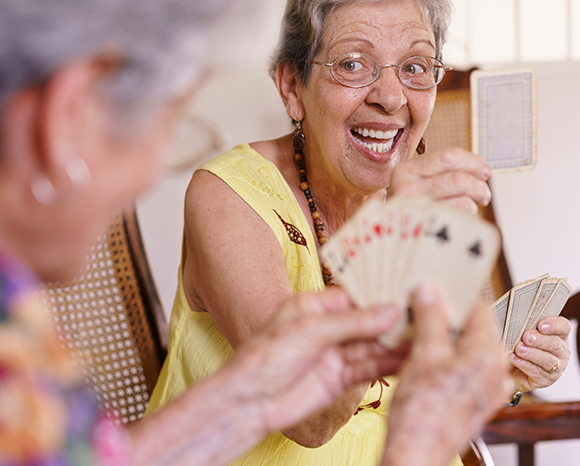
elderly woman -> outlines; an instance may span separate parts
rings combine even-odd
[[[437,86],[447,70],[440,58],[451,7],[447,0],[288,0],[281,38],[271,69],[283,103],[296,126],[295,132],[275,140],[242,144],[202,166],[194,175],[186,196],[185,235],[182,269],[170,327],[171,338],[169,355],[149,408],[162,406],[189,386],[221,367],[231,354],[266,324],[280,303],[295,293],[320,289],[333,282],[332,271],[319,262],[319,248],[367,199],[391,194],[428,195],[431,199],[475,211],[478,204],[487,204],[491,197],[487,182],[491,170],[479,156],[459,149],[449,149],[412,158],[416,150],[423,152],[422,136],[433,109]],[[389,389],[382,383],[353,386],[329,407],[267,439],[235,465],[320,464],[377,464],[385,432],[385,416],[395,381],[388,379]],[[560,374],[549,373],[558,360],[562,369],[569,359],[568,341],[569,323],[564,319],[546,319],[538,331],[530,331],[512,361],[518,391],[551,384]]]
[[[240,19],[239,2],[225,0],[0,0],[0,465],[217,465],[226,463],[257,443],[265,434],[286,427],[328,405],[348,387],[394,370],[399,361],[378,348],[375,336],[388,330],[401,311],[389,307],[354,312],[344,293],[336,292],[300,296],[287,302],[271,323],[243,347],[220,372],[187,390],[179,399],[125,433],[100,417],[93,401],[86,395],[69,360],[55,346],[39,308],[30,295],[37,278],[54,281],[72,278],[82,266],[87,248],[111,216],[144,189],[157,175],[170,130],[182,103],[215,56],[214,43]],[[467,389],[457,391],[453,406],[438,402],[430,412],[430,426],[444,439],[419,457],[406,443],[408,434],[391,437],[385,458],[392,466],[392,452],[408,451],[413,464],[430,464],[435,454],[440,465],[480,427],[490,409],[504,392],[501,352],[484,338],[494,330],[482,307],[475,311],[464,345],[470,350],[458,352],[445,333],[445,311],[435,293],[426,289],[416,295],[415,311],[432,319],[417,331],[424,335],[407,363],[394,419],[409,433],[417,428],[418,419],[412,415],[427,399],[437,400],[447,392],[447,380],[459,378],[476,365],[480,369],[472,387],[484,387],[490,404],[482,409]],[[447,410],[465,430],[458,434],[442,429],[443,410]],[[445,377],[425,377],[422,368],[426,363],[440,368]],[[434,346],[449,349],[443,358],[426,357]],[[416,386],[422,387],[422,396],[411,396]]]

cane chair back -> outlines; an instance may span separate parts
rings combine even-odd
[[[166,354],[167,338],[167,326],[160,302],[147,264],[135,211],[131,208],[116,216],[104,234],[99,238],[88,254],[88,262],[82,275],[75,282],[46,284],[40,288],[39,295],[48,311],[61,347],[75,358],[88,386],[95,396],[103,412],[116,422],[126,424],[136,421],[143,416]]]

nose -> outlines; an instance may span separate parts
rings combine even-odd
[[[394,114],[407,104],[407,92],[408,90],[398,78],[398,67],[392,66],[388,67],[383,67],[380,72],[378,79],[369,86],[369,92],[365,101],[371,105],[377,105],[384,109],[387,114]]]

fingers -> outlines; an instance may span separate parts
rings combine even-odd
[[[302,338],[319,348],[354,340],[375,338],[381,334],[387,332],[403,312],[395,306],[379,306],[364,310],[355,309],[343,290],[326,290],[321,293],[306,293],[295,296],[285,303],[279,317],[274,320],[274,324],[270,328],[270,332],[275,334],[286,333],[291,337]]]
[[[569,320],[563,317],[546,317],[539,322],[537,326],[539,332],[545,335],[555,335],[565,340],[567,340],[571,331],[571,324]]]
[[[534,348],[530,348],[521,342],[516,345],[515,352],[515,356],[539,368],[543,371],[549,373],[552,369],[560,364],[560,359],[552,353]],[[536,375],[535,371],[532,375]]]
[[[467,196],[480,205],[488,205],[491,199],[491,192],[487,183],[484,181],[467,172],[458,171],[454,171],[428,177],[421,177],[421,183],[411,183],[399,189],[399,194],[406,194],[412,196],[418,196],[425,195],[435,200],[443,200],[453,198],[459,198]]]
[[[443,201],[468,211],[475,212],[475,205],[487,205],[491,199],[491,192],[487,184],[491,172],[487,164],[480,156],[458,148],[449,148],[412,159],[396,167],[391,178],[390,192],[395,195],[404,195],[413,197],[426,196],[435,201]]]
[[[544,335],[535,330],[527,330],[522,337],[522,341],[516,346],[521,350],[518,354],[522,357],[525,357],[528,350],[534,349],[549,353],[560,359],[569,357],[570,351],[568,340],[555,335]]]
[[[497,338],[493,320],[489,311],[488,306],[480,302],[477,302],[464,327],[461,335],[457,343],[460,348],[460,352],[466,350],[470,347],[490,346],[490,342],[497,342]],[[498,343],[490,347],[501,352],[501,345]]]
[[[483,158],[478,155],[460,148],[454,147],[431,152],[422,157],[416,157],[409,162],[413,163],[412,172],[417,175],[425,177],[430,177],[453,171],[463,171],[471,174],[485,181],[491,176],[491,172],[487,163]]]
[[[411,305],[413,312],[413,324],[415,328],[415,340],[412,352],[423,355],[420,357],[440,359],[448,356],[452,350],[449,336],[448,315],[443,300],[438,291],[432,285],[420,285],[411,296]]]

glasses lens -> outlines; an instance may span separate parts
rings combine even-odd
[[[438,60],[433,58],[420,56],[411,58],[402,63],[399,70],[401,81],[408,86],[414,89],[427,89],[435,86],[441,82],[445,73],[444,65]]]
[[[377,77],[380,70],[378,62],[373,58],[367,55],[358,53],[352,53],[340,56],[334,60],[332,67],[332,72],[336,80],[341,83],[348,86],[364,86],[374,81]]]

